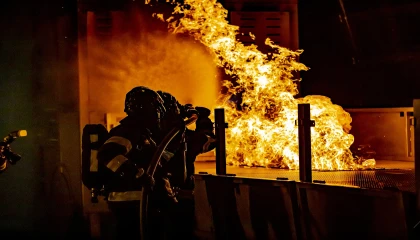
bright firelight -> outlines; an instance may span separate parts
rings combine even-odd
[[[276,45],[268,39],[264,42],[273,49],[272,54],[261,53],[255,45],[246,46],[237,39],[240,27],[229,24],[227,17],[228,12],[222,5],[215,0],[185,0],[183,4],[177,4],[173,13],[184,16],[177,20],[173,18],[167,19],[170,31],[174,33],[188,33],[207,47],[214,55],[215,63],[223,68],[235,81],[234,85],[231,80],[223,82],[230,95],[221,97],[218,105],[226,109],[226,119],[230,127],[226,130],[227,144],[227,162],[234,165],[261,166],[274,166],[295,169],[299,168],[298,143],[298,129],[295,123],[297,116],[297,104],[302,103],[309,103],[311,107],[311,117],[316,123],[312,130],[312,164],[314,169],[331,170],[353,169],[360,167],[354,160],[350,148],[354,140],[353,135],[349,134],[352,120],[349,113],[339,106],[332,103],[328,97],[322,96],[307,96],[303,98],[294,98],[298,92],[296,82],[300,79],[295,79],[293,74],[297,71],[308,70],[306,66],[296,60],[303,51],[292,51],[286,48]],[[238,111],[236,104],[229,100],[232,95],[238,95],[242,97],[241,109]],[[162,15],[157,15],[162,19]]]

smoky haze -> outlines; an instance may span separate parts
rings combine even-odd
[[[127,35],[105,41],[92,41],[88,45],[89,103],[91,110],[99,112],[123,112],[125,94],[135,86],[146,86],[155,90],[160,90],[168,92],[175,96],[181,104],[191,103],[197,106],[214,107],[220,89],[217,70],[212,57],[201,44],[187,38],[157,31],[156,33],[143,33],[135,37]]]

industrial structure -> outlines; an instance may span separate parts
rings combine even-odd
[[[30,76],[23,84],[28,88],[22,93],[32,105],[28,107],[34,120],[26,127],[31,144],[15,169],[25,170],[24,164],[29,164],[31,171],[24,171],[27,177],[15,178],[10,170],[0,177],[9,186],[1,196],[5,205],[15,205],[16,199],[30,198],[33,206],[18,214],[13,213],[17,207],[3,210],[4,216],[13,216],[21,220],[29,213],[35,217],[24,226],[10,223],[10,232],[18,232],[24,227],[27,235],[80,236],[106,239],[113,234],[112,223],[104,199],[92,203],[91,190],[82,184],[81,147],[81,131],[86,124],[102,124],[109,130],[123,117],[123,93],[137,83],[133,76],[152,76],[156,81],[141,80],[140,84],[149,84],[156,89],[164,85],[160,83],[171,76],[177,84],[169,86],[181,101],[197,104],[210,104],[217,96],[224,73],[212,65],[212,59],[204,49],[187,36],[174,37],[167,34],[167,25],[151,15],[158,11],[169,15],[173,6],[164,2],[146,6],[143,1],[106,1],[84,0],[59,2],[41,7],[33,23],[32,44]],[[307,106],[299,105],[299,124],[300,170],[291,170],[226,166],[223,140],[213,155],[201,156],[196,165],[197,170],[195,196],[196,210],[196,234],[204,239],[354,239],[410,239],[418,231],[420,218],[420,155],[420,144],[413,141],[420,138],[420,96],[414,95],[417,83],[401,84],[412,90],[396,106],[388,104],[388,108],[373,108],[380,101],[369,95],[360,80],[354,89],[361,88],[365,94],[358,99],[353,95],[345,100],[343,96],[351,94],[333,87],[329,93],[325,88],[328,84],[319,78],[319,84],[309,81],[308,85],[301,86],[302,94],[315,92],[309,86],[323,94],[331,93],[345,105],[353,120],[351,133],[355,136],[354,146],[370,145],[375,152],[376,168],[357,171],[311,171],[310,136],[311,121]],[[310,45],[307,36],[302,40],[299,4],[305,1],[289,0],[226,0],[221,3],[229,11],[230,23],[240,26],[241,32],[253,32],[257,37],[257,41],[243,35],[240,40],[247,44],[257,44],[262,52],[267,51],[261,41],[268,36],[277,44],[295,50]],[[363,67],[379,59],[388,64],[395,61],[402,65],[410,66],[419,61],[418,52],[394,48],[393,54],[384,55],[366,54],[367,47],[361,44],[361,32],[350,32],[345,20],[352,26],[352,19],[367,19],[372,11],[378,16],[413,16],[420,11],[420,4],[409,0],[394,8],[389,0],[386,5],[366,10],[341,8],[339,2],[346,4],[350,1],[334,1],[338,10],[334,21],[340,22],[340,28],[347,47],[337,59],[353,64],[361,73]],[[215,120],[217,136],[222,140],[229,123],[225,123],[222,109],[216,109]],[[196,93],[186,96],[175,86],[180,82]],[[32,191],[14,191],[26,181],[30,182]],[[391,44],[412,41],[406,33],[400,40],[391,37]],[[328,70],[329,78],[342,68],[338,67]],[[195,79],[204,76],[210,76],[197,85]],[[162,62],[159,66],[146,65],[150,62]],[[387,18],[389,23],[395,25],[399,21]],[[332,85],[351,87],[341,82]],[[391,101],[384,95],[384,103]],[[178,74],[168,75],[176,69]],[[27,200],[21,200],[20,204],[27,204]],[[139,72],[140,66],[147,70]],[[402,87],[394,90],[404,92]],[[8,199],[15,192],[16,196]]]

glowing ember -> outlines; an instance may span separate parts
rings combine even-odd
[[[303,51],[294,51],[275,45],[268,38],[265,43],[272,48],[274,53],[266,54],[259,51],[255,45],[245,46],[237,38],[239,27],[229,24],[227,20],[227,10],[215,0],[185,0],[183,4],[177,4],[174,10],[174,14],[182,14],[183,18],[175,20],[168,18],[169,28],[173,33],[188,33],[209,48],[214,54],[216,63],[235,79],[235,85],[230,81],[225,81],[224,85],[232,95],[242,95],[241,110],[237,110],[236,104],[224,95],[220,100],[219,106],[226,109],[226,116],[229,127],[226,132],[227,142],[227,162],[236,165],[259,166],[275,166],[293,169],[299,168],[297,127],[295,123],[297,116],[297,104],[302,103],[311,103],[311,118],[315,121],[315,125],[312,129],[312,142],[313,168],[327,170],[340,169],[352,169],[362,167],[356,164],[349,149],[354,140],[353,136],[349,134],[351,119],[350,114],[343,110],[340,106],[333,104],[329,98],[322,96],[309,96],[298,99],[294,97],[298,92],[293,72],[309,69],[304,65],[295,60]],[[372,160],[368,165],[372,168]],[[163,19],[162,14],[159,18]]]

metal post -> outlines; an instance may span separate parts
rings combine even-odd
[[[227,125],[225,121],[225,110],[222,108],[217,108],[219,109],[215,109],[215,133],[217,141],[216,154],[216,174],[219,175],[226,175],[226,145],[225,130],[227,127]]]
[[[417,219],[420,219],[420,99],[415,99],[413,100],[414,122],[414,151],[415,175],[416,195],[416,199]]]
[[[298,118],[297,122],[298,128],[298,133],[299,155],[299,171],[300,181],[305,182],[312,182],[311,151],[311,127],[314,126],[314,122],[310,118],[310,104],[298,104]]]

